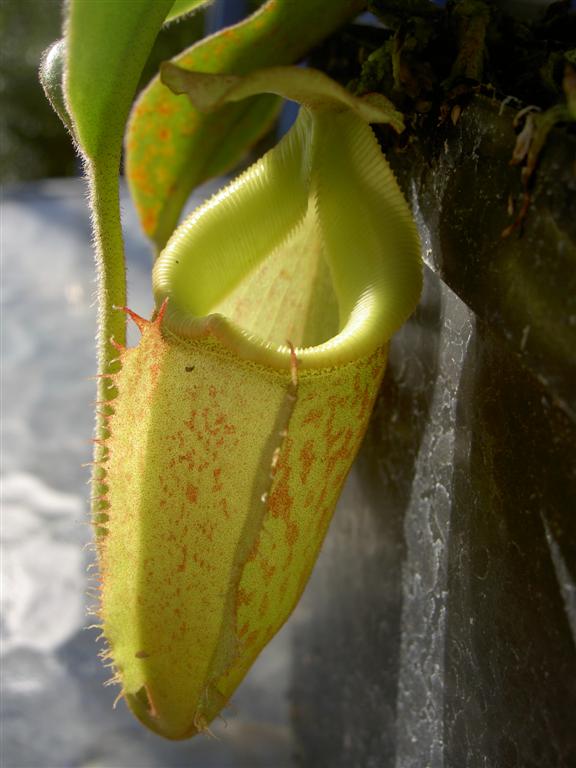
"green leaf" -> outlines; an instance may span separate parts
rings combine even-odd
[[[174,0],[173,4],[166,18],[166,22],[169,22],[180,17],[200,9],[212,3],[214,0]]]
[[[140,74],[155,38],[174,0],[101,0],[94,2],[87,0],[70,0],[67,29],[66,101],[75,126],[74,132],[84,153],[91,159],[100,157],[119,158],[123,133]]]
[[[39,78],[44,91],[52,107],[69,131],[73,134],[73,128],[72,121],[65,102],[64,85],[65,53],[65,39],[62,38],[51,45],[43,54],[39,71]]]
[[[367,122],[378,123],[390,123],[397,132],[405,130],[403,116],[387,98],[380,94],[369,94],[360,100],[319,70],[290,67],[274,67],[254,71],[244,77],[232,75],[213,75],[185,70],[167,61],[161,67],[161,80],[176,94],[188,94],[192,104],[203,112],[213,111],[227,102],[237,102],[260,93],[272,93],[314,109],[322,108],[338,110],[349,109],[354,111]]]
[[[239,104],[229,104],[214,114],[202,115],[189,103],[173,94],[156,77],[141,95],[134,109],[128,129],[126,145],[126,170],[131,191],[145,231],[161,249],[175,227],[181,211],[192,189],[207,179],[227,171],[239,162],[249,147],[265,133],[277,113],[279,102],[274,96],[257,96]],[[293,0],[289,3],[270,0],[251,17],[200,42],[173,60],[184,69],[205,72],[233,72],[241,75],[260,67],[294,62],[346,20],[360,11],[364,4],[361,0]]]

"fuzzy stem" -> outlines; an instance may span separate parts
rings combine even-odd
[[[97,400],[104,406],[97,410],[95,434],[93,485],[93,520],[96,525],[102,522],[97,514],[105,511],[105,474],[100,465],[106,458],[105,440],[108,436],[107,419],[112,410],[108,403],[116,397],[117,392],[108,376],[119,370],[118,351],[110,340],[119,345],[126,345],[126,314],[118,309],[126,305],[126,277],[124,248],[121,225],[118,173],[119,162],[113,157],[94,161],[87,161],[86,170],[89,183],[97,270],[99,318],[97,339],[98,355],[98,391]]]

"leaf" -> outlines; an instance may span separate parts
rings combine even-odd
[[[280,102],[272,96],[258,96],[244,103],[228,105],[219,112],[208,116],[200,115],[192,106],[168,91],[156,77],[140,96],[132,113],[126,139],[126,174],[144,231],[161,250],[174,228],[181,211],[192,189],[207,179],[226,172],[239,162],[249,147],[264,134],[277,114]],[[355,0],[293,0],[289,3],[269,1],[251,17],[198,43],[172,60],[185,69],[206,72],[232,72],[242,74],[263,66],[293,62],[363,7],[363,2]]]
[[[102,627],[123,696],[136,716],[148,727],[167,738],[180,739],[202,732],[222,709],[263,647],[285,622],[300,596],[315,562],[344,481],[365,432],[384,368],[388,338],[417,304],[422,279],[419,242],[410,211],[366,120],[394,121],[387,103],[355,98],[318,72],[276,67],[241,78],[215,75],[185,78],[190,97],[209,107],[261,88],[304,97],[305,104],[292,128],[276,147],[196,211],[176,231],[154,266],[153,285],[158,311],[152,323],[135,317],[143,335],[137,348],[120,350],[121,371],[112,377],[118,393],[108,425],[105,479],[106,531],[100,547]]]
[[[211,4],[214,0],[174,0],[172,7],[166,17],[166,22],[170,22],[180,17],[201,9]]]
[[[105,0],[94,2],[87,0],[71,0],[68,5],[68,20],[66,29],[67,51],[65,85],[67,105],[74,123],[74,132],[84,153],[91,159],[100,158],[118,159],[126,122],[140,74],[155,38],[174,0],[130,0],[130,2]]]
[[[366,122],[391,124],[398,133],[405,129],[403,116],[385,96],[375,93],[358,99],[322,72],[311,68],[301,69],[293,67],[273,67],[254,71],[245,76],[221,76],[188,71],[167,61],[161,67],[161,80],[176,94],[188,94],[193,105],[203,112],[210,112],[221,107],[227,102],[237,102],[260,93],[272,93],[314,109],[354,110]]]
[[[52,107],[73,136],[73,124],[65,101],[64,86],[65,53],[66,49],[66,40],[62,38],[51,45],[42,56],[39,72],[39,78],[46,96]]]

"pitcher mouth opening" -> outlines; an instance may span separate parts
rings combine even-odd
[[[417,304],[422,279],[418,238],[409,210],[366,119],[387,120],[388,111],[372,113],[372,106],[343,92],[338,95],[346,105],[334,107],[332,95],[325,105],[302,108],[293,127],[273,149],[197,209],[176,230],[154,266],[153,287],[158,308],[168,298],[163,328],[182,340],[212,335],[240,357],[277,369],[289,370],[293,346],[302,369],[330,368],[366,358],[384,345]],[[288,82],[295,78],[300,89],[302,73],[279,69],[266,76]],[[201,83],[229,89],[231,83],[199,74]],[[303,76],[313,91],[318,85],[319,72]],[[256,75],[247,81],[250,88],[263,86]],[[240,88],[239,99],[245,96],[241,77],[231,89]]]
[[[183,340],[196,340],[209,335],[213,336],[241,358],[268,367],[280,370],[289,370],[291,366],[291,339],[287,339],[285,344],[274,344],[243,328],[229,318],[217,313],[200,318],[195,318],[184,315],[176,309],[170,310],[169,302],[164,317],[163,328],[167,329],[169,334]],[[301,369],[323,369],[346,364],[370,355],[375,349],[361,343],[363,321],[361,316],[368,311],[361,307],[356,314],[339,334],[322,344],[305,347],[292,345]]]
[[[180,268],[183,259],[191,256],[171,247],[170,243],[160,256],[154,269],[155,298],[159,306],[167,299],[162,326],[168,333],[184,340],[212,336],[242,358],[273,368],[285,370],[290,367],[292,346],[302,369],[327,368],[353,361],[374,351],[362,343],[363,330],[370,326],[377,302],[370,289],[359,298],[343,324],[340,318],[341,311],[320,236],[313,203],[311,203],[303,219],[282,243],[217,300],[206,314],[196,312],[194,286],[188,275],[188,293],[183,283],[185,268]]]

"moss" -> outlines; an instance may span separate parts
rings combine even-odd
[[[534,105],[544,110],[564,101],[563,82],[566,62],[575,62],[573,42],[576,37],[576,14],[566,0],[554,3],[537,19],[526,21],[504,12],[497,3],[486,0],[461,0],[450,2],[443,9],[426,0],[372,0],[368,5],[369,9],[383,24],[379,28],[347,25],[312,54],[311,62],[351,88],[357,94],[379,91],[389,96],[414,124],[421,124],[423,115],[430,115],[430,126],[446,119],[454,105],[464,105],[471,95],[480,91],[503,100],[513,96],[519,105]]]

